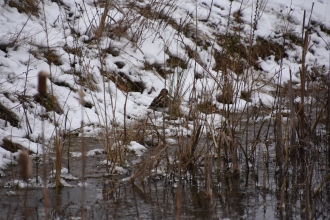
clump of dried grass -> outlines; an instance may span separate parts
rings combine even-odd
[[[6,107],[0,102],[0,118],[6,121],[7,122],[8,122],[13,126],[18,127],[19,125],[19,120],[17,115],[12,111]]]
[[[23,1],[17,0],[10,0],[8,4],[10,7],[17,8],[18,12],[27,14],[28,15],[32,14],[33,15],[37,17],[39,17],[39,10],[38,3],[41,1],[33,0],[27,0]]]

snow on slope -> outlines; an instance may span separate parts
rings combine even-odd
[[[131,10],[127,1],[117,1],[117,7],[110,7],[107,22],[112,22],[105,32],[111,33],[112,27],[116,27],[121,20],[127,16],[136,21],[128,24],[128,35],[118,36],[104,35],[97,45],[88,41],[96,34],[104,8],[95,6],[92,0],[84,1],[80,0],[46,1],[44,5],[39,5],[39,17],[30,16],[19,11],[0,0],[0,32],[1,46],[15,41],[15,45],[0,51],[0,102],[19,116],[20,126],[15,127],[0,119],[0,144],[5,137],[37,153],[40,141],[42,129],[48,141],[54,136],[54,123],[47,119],[42,127],[42,116],[45,109],[32,99],[37,93],[37,77],[40,70],[51,72],[51,77],[47,81],[49,94],[52,86],[54,94],[63,110],[63,114],[55,113],[56,120],[60,130],[70,131],[79,128],[82,117],[86,126],[85,131],[96,132],[97,128],[105,124],[105,116],[114,125],[122,127],[124,123],[124,106],[126,94],[117,88],[112,81],[103,82],[102,69],[108,73],[123,74],[131,80],[137,82],[143,82],[145,88],[142,92],[129,92],[126,106],[129,124],[138,119],[145,118],[148,112],[147,107],[163,87],[171,87],[170,78],[178,78],[183,69],[177,68],[174,74],[165,80],[153,69],[145,69],[145,63],[162,65],[169,58],[169,54],[174,54],[185,60],[189,59],[185,46],[195,48],[193,30],[190,37],[179,33],[174,27],[160,20],[144,18],[137,10]],[[195,24],[196,20],[207,19],[211,7],[211,13],[207,22],[198,21],[198,34],[213,45],[206,48],[198,45],[199,62],[190,61],[185,71],[186,77],[180,84],[185,92],[183,108],[189,100],[195,72],[205,76],[196,83],[197,92],[216,90],[218,83],[213,79],[220,79],[221,72],[214,71],[215,59],[212,54],[214,49],[221,50],[215,39],[217,34],[226,32],[228,22],[235,25],[232,14],[241,9],[241,34],[246,37],[250,35],[255,16],[256,1],[235,1],[197,0],[168,1],[177,7],[161,5],[163,14],[168,13],[177,26],[186,21]],[[269,0],[257,23],[256,37],[274,38],[289,30],[301,37],[303,10],[306,10],[306,25],[310,16],[313,0],[300,1]],[[311,66],[317,61],[320,66],[325,65],[325,69],[329,69],[330,35],[320,29],[330,30],[329,1],[319,0],[315,2],[311,19],[314,23],[311,39],[314,53],[307,52],[307,63]],[[294,44],[292,48],[287,50],[288,57],[283,58],[283,82],[289,80],[289,69],[294,73],[293,80],[299,83],[299,71],[302,48]],[[261,74],[267,82],[282,65],[272,57],[265,60],[258,58],[263,71],[255,74]],[[86,101],[93,104],[91,108],[82,108],[79,104],[79,76],[73,74],[73,69],[91,82],[95,87],[83,86]],[[265,91],[253,94],[252,104],[258,103],[260,98],[267,105],[271,105],[273,98]],[[48,64],[45,54],[48,46],[61,59],[59,64]],[[0,147],[0,168],[13,155]],[[102,52],[110,49],[119,51],[119,56],[109,53],[101,57]],[[82,56],[77,58],[71,48],[78,48]],[[239,98],[236,104],[243,108],[247,102]],[[138,30],[141,37],[134,42],[130,41]],[[27,100],[25,117],[22,99],[23,95]],[[136,2],[142,9],[150,1]],[[220,123],[221,117],[216,115],[217,120],[210,119],[210,123]],[[53,82],[65,82],[68,86],[57,85]],[[53,118],[53,112],[47,112],[49,118]],[[124,63],[123,67],[118,66],[118,62]],[[65,128],[66,113],[68,120]],[[214,102],[220,108],[222,104]]]

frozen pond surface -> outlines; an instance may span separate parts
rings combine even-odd
[[[181,208],[177,210],[176,205],[178,182],[169,181],[162,177],[149,178],[145,181],[137,180],[133,183],[122,180],[128,176],[126,174],[107,177],[103,176],[106,167],[99,166],[99,162],[105,159],[103,153],[87,157],[86,170],[86,187],[84,191],[79,185],[81,173],[81,157],[72,157],[70,161],[71,173],[79,179],[65,180],[73,187],[65,187],[59,190],[59,195],[55,197],[55,189],[49,188],[50,203],[49,214],[49,219],[81,219],[82,192],[85,194],[85,213],[86,219],[174,219],[179,215],[181,219],[305,219],[305,212],[306,192],[304,186],[307,177],[298,169],[290,171],[288,187],[284,195],[285,204],[280,212],[279,206],[281,199],[281,187],[277,186],[277,182],[280,176],[274,173],[274,163],[271,159],[267,169],[258,166],[246,176],[243,168],[240,176],[235,176],[222,172],[218,177],[214,172],[212,180],[212,196],[209,200],[206,196],[204,181],[202,177],[198,176],[194,179],[182,178]],[[14,187],[4,187],[16,174],[18,168],[14,166],[4,171],[7,176],[1,177],[0,201],[1,213],[0,219],[44,219],[45,209],[42,188],[25,190]],[[324,184],[324,190],[312,199],[311,206],[316,219],[326,219],[330,214],[328,208],[330,204],[330,186],[329,181]],[[88,150],[100,148],[97,140],[90,139],[85,142]],[[323,181],[319,175],[325,170],[315,163],[315,182]],[[262,183],[266,183],[266,188],[262,188]],[[66,164],[64,158],[62,164]]]

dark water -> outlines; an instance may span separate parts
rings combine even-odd
[[[86,219],[174,219],[176,215],[175,201],[177,188],[170,184],[165,184],[161,180],[150,183],[134,185],[130,183],[121,183],[109,180],[102,180],[88,179],[85,191],[85,205]],[[240,182],[236,181],[229,183],[230,187],[226,187],[220,186],[213,189],[214,193],[211,199],[207,199],[204,191],[202,187],[188,185],[182,188],[181,212],[180,219],[218,219],[224,218],[237,219],[241,218],[246,219],[272,219],[276,217],[276,199],[274,193],[270,192],[265,192],[259,189],[250,190],[242,188],[239,188]],[[27,206],[24,208],[25,190],[17,190],[18,196],[7,196],[2,194],[1,209],[6,216],[1,216],[1,219],[18,219],[26,216],[30,219],[35,219],[44,218],[44,203],[41,189],[33,189],[27,191]],[[54,189],[49,190],[49,195],[51,199],[50,210],[50,218],[68,219],[81,216],[82,187],[76,187],[70,188],[66,187],[61,189],[58,198],[56,198]],[[113,191],[110,190],[115,187],[118,187]],[[108,194],[101,194],[110,191]]]
[[[266,166],[262,163],[255,162],[247,174],[243,165],[239,176],[223,171],[217,174],[213,171],[212,178],[212,198],[207,198],[205,190],[205,182],[201,174],[194,177],[184,175],[181,179],[181,191],[179,185],[179,177],[167,178],[163,176],[150,177],[146,179],[138,179],[133,183],[122,180],[128,175],[103,176],[106,167],[98,165],[105,157],[104,153],[87,157],[86,170],[86,186],[84,190],[79,186],[80,180],[66,180],[74,187],[65,187],[60,189],[57,197],[53,188],[49,189],[50,204],[49,209],[49,219],[80,219],[82,204],[85,211],[85,219],[223,219],[306,219],[306,201],[307,196],[306,185],[307,177],[305,168],[311,167],[311,164],[292,166],[288,169],[287,186],[283,188],[281,182],[283,175],[275,173],[275,163],[271,158]],[[1,178],[0,201],[1,219],[45,219],[45,207],[42,188],[30,189],[18,189],[14,187],[3,187],[7,181],[12,180],[13,173],[17,172],[17,167],[12,167],[4,171],[8,175]],[[310,210],[312,219],[330,219],[330,178],[324,184],[320,192],[316,195],[311,195],[310,202]],[[314,172],[312,180],[312,194],[330,171],[322,163],[314,163]],[[71,173],[77,177],[81,176],[81,158],[70,158]],[[86,143],[87,150],[100,148],[98,141],[89,139]],[[63,167],[66,167],[67,160],[63,159]],[[78,149],[79,143],[76,143],[76,149],[73,145],[73,150]],[[10,190],[16,195],[8,195]],[[284,202],[281,207],[281,198]],[[178,204],[177,198],[181,198]]]

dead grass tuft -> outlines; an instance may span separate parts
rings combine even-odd
[[[252,56],[253,60],[258,60],[259,57],[263,59],[264,60],[271,56],[272,55],[275,57],[274,60],[277,61],[281,60],[282,58],[286,58],[289,56],[285,53],[284,48],[284,46],[278,43],[271,40],[267,40],[259,37],[256,39],[256,43],[252,48]]]
[[[241,91],[241,95],[240,98],[248,102],[251,102],[251,91]]]
[[[48,64],[53,64],[57,66],[63,65],[62,64],[62,62],[59,55],[57,55],[57,53],[55,51],[51,50],[47,50],[44,52],[44,56],[47,60]]]
[[[213,105],[211,101],[206,101],[204,102],[199,103],[197,107],[198,111],[203,112],[201,113],[209,114],[213,113],[217,111],[217,108],[214,103]]]
[[[24,13],[28,15],[32,14],[33,15],[37,17],[39,17],[39,11],[38,2],[40,1],[34,0],[23,0],[25,1],[17,0],[10,0],[8,4],[10,7],[17,8],[18,12],[20,13]]]
[[[238,57],[232,57],[228,54],[222,52],[216,51],[214,53],[215,62],[216,60],[215,65],[213,68],[214,71],[219,71],[219,70],[225,73],[226,73],[228,69],[236,73],[237,74],[243,74],[244,70],[246,69],[246,65],[245,61]]]
[[[148,63],[149,62],[144,62],[144,70],[155,70],[161,77],[166,78],[167,75],[172,74],[173,74],[173,70],[167,69],[164,68],[164,65],[156,63],[152,64]]]
[[[144,82],[140,81],[133,81],[127,76],[124,73],[120,72],[118,74],[114,73],[110,73],[105,71],[101,71],[101,73],[102,75],[107,77],[110,80],[115,83],[119,90],[126,92],[138,92],[142,93],[144,91],[145,87],[145,86]]]
[[[172,68],[180,67],[182,69],[187,69],[188,65],[188,63],[182,59],[181,58],[170,55],[169,54],[169,58],[166,61],[167,65]]]
[[[122,139],[124,144],[128,144],[132,141],[135,141],[143,145],[145,144],[145,139],[147,134],[151,132],[147,131],[147,120],[141,119],[139,119],[135,121],[128,126],[127,127],[126,132],[126,136],[124,135]],[[130,118],[128,115],[127,118]]]
[[[246,47],[241,43],[241,39],[239,36],[235,35],[220,35],[217,40],[218,44],[223,48],[221,52],[216,50],[215,49],[214,56],[216,63],[213,69],[216,71],[222,70],[221,71],[226,73],[228,68],[237,74],[243,74],[244,70],[247,69],[247,64],[245,60],[243,60],[248,58],[248,52],[247,47]]]
[[[63,65],[62,64],[61,57],[58,55],[54,49],[49,49],[45,47],[40,47],[42,46],[38,47],[38,50],[31,51],[29,52],[37,58],[40,59],[44,58],[46,59],[48,64],[53,64],[57,66]]]
[[[255,44],[251,48],[246,46],[241,42],[243,40],[237,35],[220,35],[217,40],[218,44],[223,48],[221,52],[216,50],[215,49],[214,56],[216,62],[214,68],[215,71],[219,71],[226,72],[228,68],[237,74],[241,74],[251,65],[257,70],[262,70],[259,64],[259,57],[264,60],[269,58],[270,56],[274,56],[274,60],[278,61],[289,56],[285,53],[284,46],[272,40],[268,40],[258,37]],[[298,37],[293,33],[289,34],[289,33],[284,36],[294,44],[299,45],[300,43],[299,37]]]
[[[118,21],[114,24],[106,24],[105,29],[107,31],[107,35],[111,38],[113,39],[117,39],[119,40],[123,37],[129,36],[128,35],[128,31],[131,26],[134,22],[136,20],[131,20],[128,19],[124,20],[120,20]]]
[[[179,97],[174,97],[170,102],[168,113],[170,117],[171,120],[175,120],[179,117],[183,117],[181,116],[183,115],[180,108],[181,102],[181,98]]]
[[[98,86],[96,85],[98,84],[94,78],[93,75],[89,74],[88,73],[86,77],[80,72],[76,72],[77,77],[78,75],[78,80],[76,80],[76,83],[82,86],[87,88],[91,91],[98,91],[100,90]]]
[[[114,57],[116,57],[120,55],[120,51],[119,48],[111,46],[109,46],[109,47],[103,50],[102,51],[102,55],[109,54],[110,54]]]
[[[231,83],[227,82],[227,84],[226,82],[222,89],[222,93],[216,96],[216,100],[221,103],[226,104],[233,104],[234,92],[234,91],[233,87]]]
[[[234,21],[238,23],[244,23],[242,19],[243,16],[242,11],[243,10],[237,10],[237,11],[233,13]]]
[[[51,95],[47,93],[43,96],[43,97],[38,94],[34,96],[34,100],[44,107],[46,110],[46,112],[50,111],[54,111],[58,114],[63,114],[63,111],[58,102],[55,96]]]
[[[13,153],[17,152],[19,150],[23,150],[25,149],[22,145],[15,143],[10,140],[6,138],[5,138],[1,141],[3,141],[3,143],[1,147],[8,151],[9,151]]]
[[[115,61],[115,65],[120,69],[122,69],[125,65],[125,63],[121,61],[117,61],[116,63]]]
[[[53,81],[54,84],[58,86],[69,88],[71,91],[75,91],[76,93],[76,89],[73,88],[73,86],[72,88],[70,84],[63,81]]]
[[[18,127],[19,123],[19,120],[16,114],[10,110],[1,103],[0,104],[0,118],[6,121],[7,123],[7,121],[13,126]]]
[[[323,24],[320,25],[320,30],[323,32],[328,33],[326,34],[330,35],[330,28],[328,28]]]
[[[293,32],[287,32],[289,33],[285,33],[283,37],[286,39],[290,40],[293,44],[300,46],[302,46],[301,37],[297,36],[298,35]]]
[[[63,48],[63,50],[70,54],[76,55],[78,57],[82,57],[83,54],[82,49],[83,48],[77,47],[70,47],[67,45],[66,44]]]

